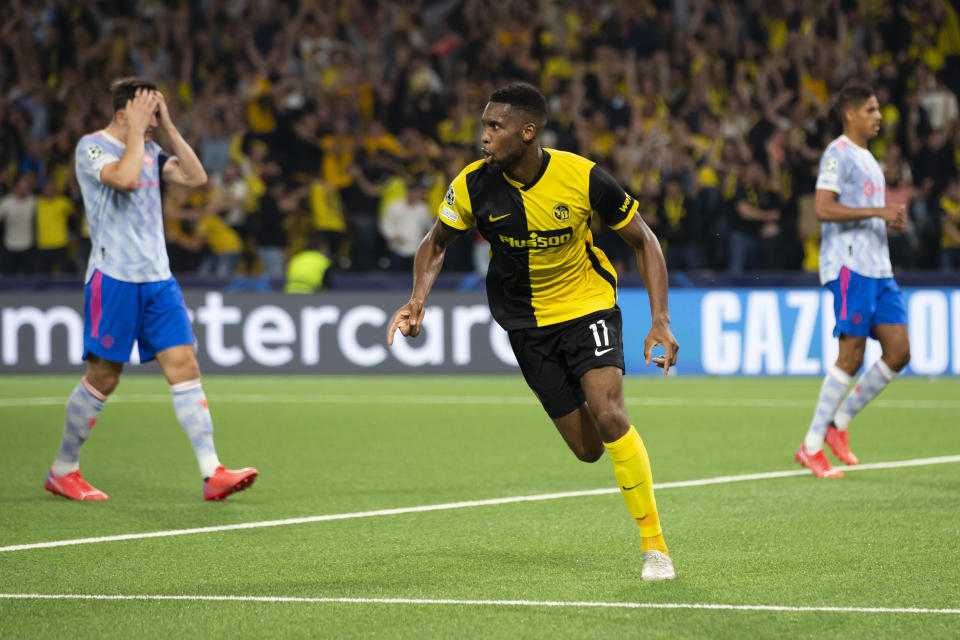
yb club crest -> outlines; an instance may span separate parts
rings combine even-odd
[[[569,221],[570,215],[570,211],[568,206],[562,203],[556,205],[553,210],[553,214],[558,221],[565,222]]]

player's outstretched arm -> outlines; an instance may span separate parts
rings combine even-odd
[[[414,261],[414,284],[410,300],[395,313],[387,333],[387,343],[392,346],[395,332],[399,329],[402,335],[415,338],[419,333],[425,310],[426,300],[441,269],[446,248],[459,236],[443,226],[438,219],[420,243]]]
[[[817,189],[815,195],[815,211],[818,219],[822,222],[847,222],[876,217],[882,217],[890,227],[896,229],[905,229],[907,224],[907,214],[905,205],[899,204],[890,204],[879,207],[851,207],[837,203],[838,193],[825,189]]]
[[[172,121],[165,100],[159,91],[155,91],[158,102],[158,123],[170,142],[172,156],[163,166],[163,179],[186,187],[198,187],[207,183],[207,175],[196,153],[183,137]]]
[[[670,367],[676,364],[679,346],[669,327],[670,323],[667,294],[668,290],[668,276],[664,258],[657,238],[638,214],[634,213],[633,217],[627,225],[617,230],[620,236],[636,250],[638,267],[648,293],[652,319],[652,327],[644,342],[644,355],[646,364],[653,362],[667,373]],[[658,345],[664,346],[664,356],[651,358],[652,348]]]

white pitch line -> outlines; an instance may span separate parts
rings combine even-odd
[[[210,393],[207,398],[212,402],[255,404],[274,402],[288,404],[359,404],[372,405],[393,404],[416,405],[519,405],[538,406],[534,396],[465,396],[393,395],[376,396],[333,394],[302,395],[294,394],[224,394]],[[680,406],[752,408],[810,407],[809,399],[711,398],[684,398],[650,397],[646,398],[626,398],[627,405],[673,407]],[[960,410],[960,400],[887,400],[879,399],[870,404],[875,407],[902,409]],[[66,404],[66,396],[42,397],[0,398],[0,408],[9,407],[58,406]],[[168,403],[172,401],[168,394],[121,394],[109,399],[110,404],[124,403]]]
[[[530,607],[543,607],[653,609],[673,609],[782,612],[921,614],[935,614],[960,615],[960,609],[947,608],[890,607],[791,606],[787,605],[746,605],[703,603],[610,602],[594,601],[561,601],[440,599],[320,597],[181,595],[45,594],[0,594],[0,599],[79,600],[123,601],[193,601],[228,602],[339,604],[452,605],[457,606]]]
[[[319,522],[448,510],[464,508],[602,495],[618,493],[619,488],[603,488],[590,490],[553,493],[417,506],[283,519],[183,529],[83,538],[14,545],[0,547],[0,552],[19,551],[77,545],[186,535],[303,524]],[[695,480],[658,483],[654,485],[655,490],[692,487],[808,475],[811,471],[804,469],[717,477]],[[852,467],[841,467],[846,471],[856,471],[921,466],[960,462],[960,455],[864,464]]]

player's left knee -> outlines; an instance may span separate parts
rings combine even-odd
[[[596,419],[601,432],[605,441],[611,441],[618,438],[630,428],[629,420],[625,411],[619,407],[611,407],[596,413]]]
[[[909,345],[906,347],[891,354],[891,358],[888,364],[894,371],[900,371],[908,365],[911,359]]]
[[[201,376],[198,362],[192,350],[193,349],[178,349],[169,351],[161,357],[157,357],[167,381],[171,384],[197,379]]]
[[[583,448],[574,450],[574,453],[578,459],[583,462],[591,463],[595,462],[601,458],[605,449],[601,442],[598,446],[591,447],[585,444]]]
[[[169,365],[164,368],[164,374],[169,384],[175,384],[200,379],[199,365],[195,362],[185,362]]]

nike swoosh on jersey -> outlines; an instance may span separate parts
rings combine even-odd
[[[601,356],[613,350],[613,348],[608,348],[603,350],[597,349],[595,349],[595,356]]]
[[[503,215],[494,217],[495,216],[490,216],[489,219],[490,222],[495,222],[500,220],[512,214],[508,213]]]

